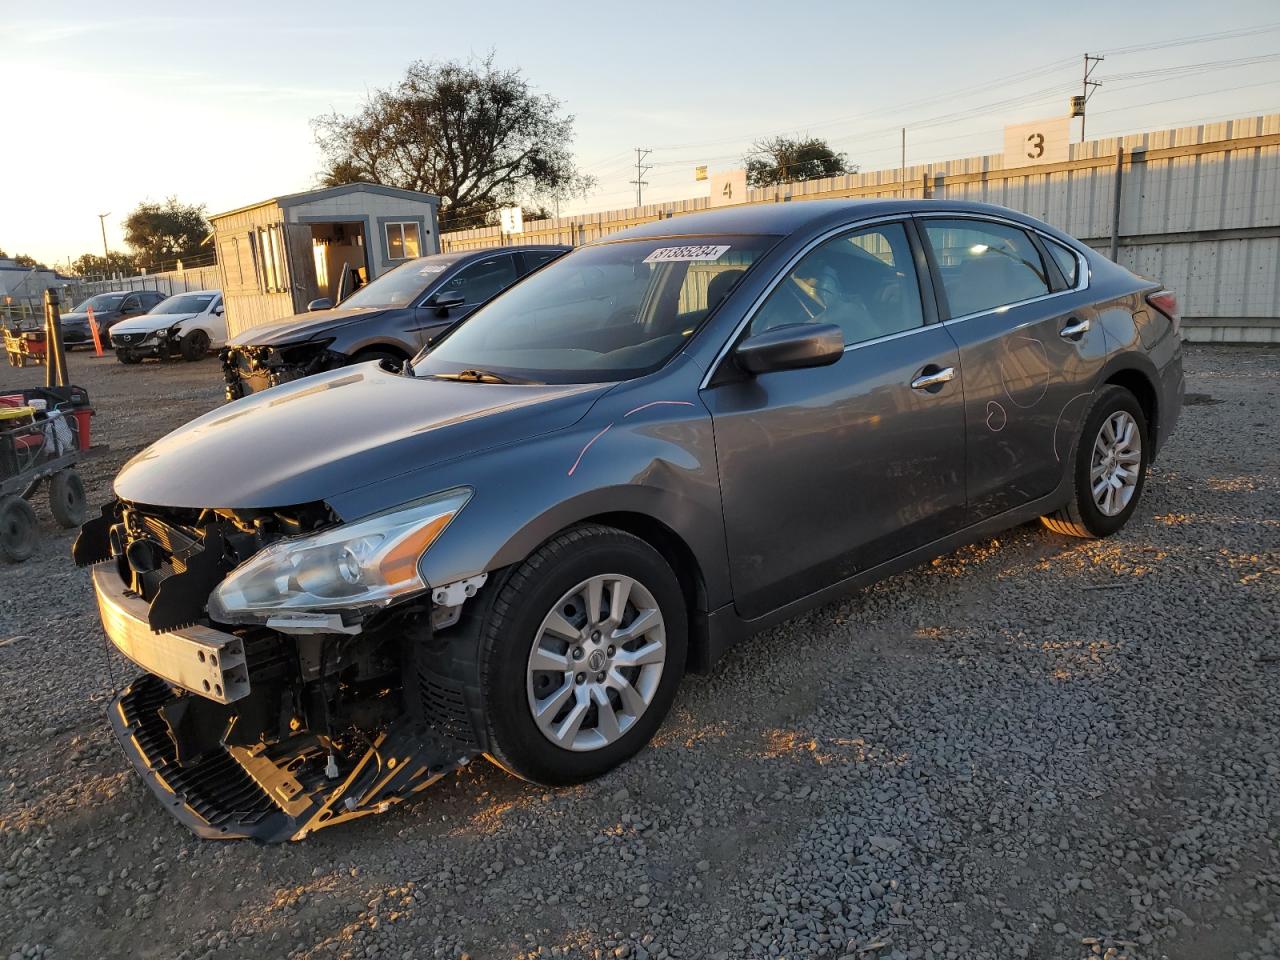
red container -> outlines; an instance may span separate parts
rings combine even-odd
[[[76,421],[77,427],[78,447],[82,452],[90,449],[90,421],[95,412],[92,408],[84,407],[73,408],[70,414]]]
[[[9,395],[0,395],[0,406],[15,407],[25,406],[25,397],[21,394],[11,394]]]

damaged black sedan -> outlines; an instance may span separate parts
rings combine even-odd
[[[636,227],[570,253],[519,282],[399,369],[367,362],[280,385],[206,414],[136,455],[114,480],[115,499],[82,530],[74,555],[91,573],[107,638],[144,672],[113,701],[110,722],[131,761],[167,809],[202,836],[289,840],[403,800],[482,754],[516,775],[543,784],[577,783],[610,770],[643,748],[664,719],[685,671],[705,671],[739,638],[919,562],[1038,516],[1060,534],[1102,538],[1122,528],[1139,506],[1148,466],[1174,428],[1184,391],[1176,300],[1157,283],[1139,278],[1050,226],[1004,208],[945,201],[814,201],[724,209]]]

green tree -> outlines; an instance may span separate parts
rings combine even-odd
[[[11,256],[0,249],[0,259],[11,259],[20,266],[30,268],[48,269],[43,263],[26,254],[18,254]]]
[[[754,142],[751,151],[744,160],[749,186],[754,187],[766,187],[788,182],[804,181],[856,172],[857,166],[848,164],[846,154],[833,151],[824,139],[813,137],[802,139],[777,137]]]
[[[198,252],[210,229],[206,219],[204,205],[190,205],[181,203],[174,197],[170,197],[164,203],[144,202],[134,209],[124,221],[124,240],[133,252],[138,265],[152,271],[168,268],[174,260],[191,256]]]
[[[82,277],[102,277],[118,275],[129,276],[138,273],[138,266],[134,257],[130,254],[119,251],[112,251],[108,260],[99,255],[86,252],[72,262],[71,270],[74,275]]]
[[[577,170],[569,148],[573,135],[573,117],[563,114],[559,100],[534,92],[519,70],[496,69],[493,54],[475,61],[413,62],[397,85],[372,92],[362,109],[350,117],[335,113],[312,120],[316,138],[326,163],[319,180],[326,185],[364,181],[440,195],[442,226],[480,223],[495,209],[525,199],[542,203],[583,193],[595,182]]]

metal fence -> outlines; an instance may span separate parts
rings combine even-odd
[[[186,269],[124,278],[74,282],[64,287],[62,297],[64,306],[77,304],[96,294],[129,290],[156,290],[169,295],[195,290],[219,288],[221,283],[217,265]]]
[[[788,202],[822,198],[922,197],[982,201],[1003,205],[1038,217],[1100,249],[1139,274],[1156,277],[1179,293],[1187,339],[1223,342],[1280,342],[1280,113],[1201,125],[1140,133],[1072,145],[1067,162],[1005,169],[1001,155],[979,156],[749,190],[746,203]],[[497,226],[441,234],[442,251],[485,248],[503,244],[561,243],[579,246],[634,225],[710,208],[709,197],[525,223],[523,234],[503,236]]]

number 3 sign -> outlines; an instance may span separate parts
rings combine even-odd
[[[1005,127],[1004,165],[1006,169],[1023,166],[1064,162],[1069,159],[1070,118],[1062,117]]]

